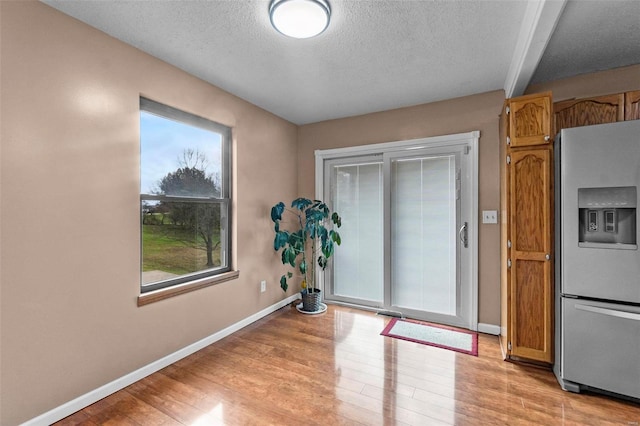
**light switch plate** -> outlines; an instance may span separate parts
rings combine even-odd
[[[498,223],[497,218],[498,215],[496,210],[485,210],[487,211],[482,211],[482,223],[485,224],[496,224]]]

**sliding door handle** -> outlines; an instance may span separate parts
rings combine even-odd
[[[468,227],[468,223],[466,222],[465,221],[459,231],[459,237],[462,243],[464,248],[468,248],[468,230],[467,232]]]

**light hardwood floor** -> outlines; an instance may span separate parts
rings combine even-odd
[[[389,318],[358,310],[330,305],[327,312],[318,316],[303,315],[288,306],[226,338],[108,397],[61,421],[60,425],[256,425],[529,425],[614,425],[637,426],[640,422],[640,405],[594,394],[572,394],[561,390],[551,371],[507,362],[501,359],[497,336],[479,335],[479,357],[380,336]]]

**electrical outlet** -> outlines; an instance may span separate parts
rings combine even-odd
[[[260,290],[261,292],[265,292],[266,290],[266,281],[264,280],[263,279],[260,283]]]
[[[482,211],[482,223],[487,224],[496,224],[498,223],[497,218],[498,216],[497,211],[493,210],[488,210],[490,211]]]

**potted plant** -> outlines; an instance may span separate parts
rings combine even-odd
[[[336,244],[340,246],[341,238],[339,234],[333,227],[339,228],[341,224],[341,219],[337,212],[332,212],[323,201],[304,198],[297,198],[291,202],[291,208],[286,208],[284,202],[279,202],[271,208],[271,218],[274,223],[275,236],[274,241],[274,249],[277,253],[280,249],[282,264],[289,265],[300,273],[301,279],[301,290],[303,305],[302,310],[306,312],[315,312],[321,310],[321,292],[316,283],[317,267],[324,271],[327,266],[329,258],[333,255]],[[280,277],[280,284],[283,291],[287,291],[290,279],[295,275],[290,271]],[[287,212],[294,220],[283,223],[283,216]],[[287,230],[282,228],[283,224],[290,225]]]

